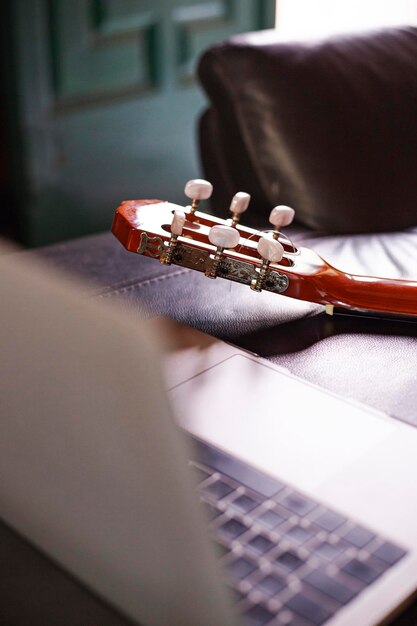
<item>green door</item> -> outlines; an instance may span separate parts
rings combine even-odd
[[[27,244],[37,245],[109,228],[114,208],[123,198],[156,197],[183,202],[183,185],[186,180],[199,174],[194,136],[196,121],[204,105],[204,99],[193,78],[196,59],[204,48],[235,33],[272,26],[274,19],[274,1],[268,0],[13,0],[12,5],[17,61],[14,74],[17,82],[17,119],[24,151],[24,170],[20,179],[27,181],[23,211]]]

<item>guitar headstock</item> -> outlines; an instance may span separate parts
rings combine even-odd
[[[111,230],[128,250],[154,258],[165,264],[173,264],[203,272],[210,279],[219,277],[249,285],[255,291],[265,290],[280,293],[286,291],[289,285],[289,276],[296,270],[309,274],[323,264],[319,257],[310,251],[297,248],[281,230],[292,222],[294,210],[285,206],[278,206],[271,210],[269,230],[259,231],[241,225],[240,220],[250,201],[250,195],[240,191],[232,198],[229,218],[223,219],[199,211],[200,202],[209,198],[212,191],[211,184],[203,180],[192,180],[185,185],[185,193],[192,202],[188,207],[158,200],[145,200],[125,201],[118,207]]]
[[[185,193],[192,201],[189,206],[182,206],[155,199],[125,201],[117,209],[111,230],[127,250],[157,259],[163,264],[172,264],[202,272],[210,279],[220,277],[247,285],[253,290],[258,292],[263,290],[286,295],[295,298],[326,305],[326,312],[351,309],[417,315],[415,306],[416,282],[384,279],[349,274],[334,268],[313,251],[303,247],[296,247],[281,229],[291,223],[294,216],[294,210],[283,205],[273,208],[269,216],[270,228],[264,231],[258,231],[241,225],[240,220],[250,201],[250,196],[243,192],[236,193],[231,202],[229,219],[223,219],[212,216],[199,210],[200,202],[209,198],[212,192],[212,185],[205,180],[190,180],[185,187]]]

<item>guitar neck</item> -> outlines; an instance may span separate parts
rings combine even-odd
[[[383,312],[408,316],[417,316],[417,281],[403,280],[363,276],[344,273],[340,272],[340,277],[334,294],[331,294],[330,303],[337,307],[368,311]]]
[[[297,271],[297,267],[284,269],[289,278],[289,286],[283,295],[302,300],[339,308],[395,314],[409,316],[417,316],[417,281],[382,278],[357,275],[346,273],[325,263],[320,270],[310,274]]]

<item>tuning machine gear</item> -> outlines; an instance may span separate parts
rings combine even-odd
[[[284,254],[284,249],[280,242],[275,239],[274,234],[269,233],[259,238],[257,249],[260,256],[263,260],[261,267],[256,270],[257,276],[251,282],[251,289],[255,291],[261,291],[267,278],[269,266],[271,262],[278,263],[282,258]]]
[[[171,227],[171,237],[168,246],[163,253],[160,258],[161,263],[166,264],[171,264],[173,255],[178,243],[178,238],[182,233],[186,218],[185,213],[179,210],[175,210],[173,216]]]

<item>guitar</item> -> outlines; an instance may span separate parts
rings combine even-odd
[[[250,196],[242,192],[237,193],[231,204],[231,219],[225,220],[211,216],[197,210],[200,201],[210,196],[212,187],[207,181],[193,180],[187,183],[185,192],[192,200],[191,206],[184,207],[156,199],[125,201],[117,208],[112,227],[112,232],[127,250],[157,259],[163,263],[172,264],[202,272],[209,278],[222,278],[247,285],[255,291],[268,291],[294,298],[325,305],[327,314],[341,313],[417,319],[417,281],[390,279],[356,275],[344,272],[332,266],[310,249],[296,246],[282,233],[282,228],[291,222],[294,211],[288,207],[277,207],[271,211],[270,220],[273,228],[268,234],[240,225],[240,216],[247,208]]]

